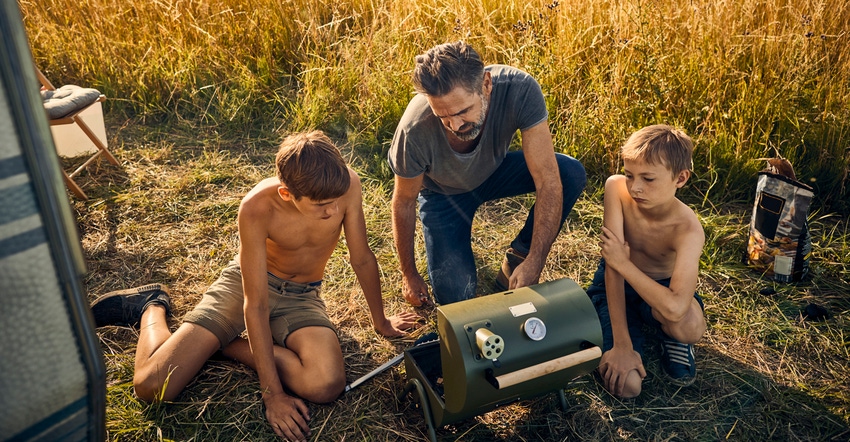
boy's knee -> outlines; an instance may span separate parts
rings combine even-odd
[[[638,373],[634,370],[629,373],[627,377],[622,394],[619,397],[626,399],[634,398],[640,395],[642,388],[642,379]]]
[[[705,320],[701,310],[691,309],[688,315],[681,321],[674,323],[670,323],[665,327],[664,332],[677,341],[686,344],[695,344],[701,340],[707,328]]]
[[[337,399],[342,394],[345,387],[345,379],[344,374],[340,376],[323,377],[303,386],[303,391],[297,394],[302,398],[310,402],[321,404],[329,403]]]
[[[667,327],[663,330],[669,337],[683,344],[696,344],[701,340],[706,330],[706,326],[704,321],[700,322],[694,322],[675,324],[677,326]]]
[[[705,332],[705,327],[704,325],[701,327],[695,327],[689,330],[686,330],[683,334],[681,342],[685,344],[695,344],[699,342],[702,338]]]
[[[621,395],[609,390],[608,390],[613,396],[623,399],[630,399],[639,396],[642,390],[642,379],[637,371],[633,370],[628,373]]]
[[[170,400],[174,398],[164,398],[164,388],[162,383],[157,380],[154,376],[145,376],[138,373],[134,374],[133,382],[134,390],[137,397],[141,400],[145,402],[151,403],[158,400]]]

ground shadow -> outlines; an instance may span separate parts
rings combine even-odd
[[[582,376],[566,389],[567,409],[563,411],[554,395],[548,395],[514,404],[438,429],[438,440],[488,441],[567,440],[654,440],[677,441],[756,440],[843,441],[850,439],[850,426],[839,416],[832,413],[816,399],[799,390],[781,385],[732,359],[712,351],[701,351],[697,358],[700,369],[697,381],[690,387],[680,388],[664,381],[656,359],[647,366],[649,374],[640,397],[632,400],[620,400],[609,395],[592,375]],[[425,429],[426,425],[421,412],[411,402],[403,415],[407,426]],[[650,344],[647,355],[658,354],[657,344]]]

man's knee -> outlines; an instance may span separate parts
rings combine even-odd
[[[586,185],[587,178],[585,169],[581,162],[574,158],[564,154],[556,154],[561,179],[565,194],[580,192]]]
[[[465,269],[461,262],[452,263],[449,259],[442,263],[441,268],[429,272],[433,293],[437,302],[442,305],[450,304],[456,302],[462,301],[474,297],[477,284],[477,278],[474,267],[470,271]]]

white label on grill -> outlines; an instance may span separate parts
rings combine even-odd
[[[518,317],[538,312],[534,306],[530,301],[526,303],[520,304],[508,307],[510,311],[514,317]]]

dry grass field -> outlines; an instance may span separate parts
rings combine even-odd
[[[711,207],[697,207],[708,236],[699,290],[706,301],[709,330],[698,350],[699,378],[692,387],[681,389],[663,383],[656,360],[647,364],[650,375],[641,398],[624,402],[610,396],[588,375],[567,387],[568,410],[561,411],[554,395],[517,403],[437,431],[441,440],[489,441],[494,440],[846,440],[850,433],[850,400],[846,374],[850,368],[847,341],[848,283],[844,276],[847,266],[847,223],[832,215],[813,214],[812,225],[816,245],[811,282],[776,285],[736,262],[745,241],[750,207],[732,206],[719,211]],[[86,284],[91,295],[153,281],[168,284],[175,301],[175,326],[234,253],[236,246],[235,215],[240,197],[256,179],[269,175],[274,149],[273,140],[219,140],[212,131],[176,136],[146,127],[112,127],[116,137],[126,140],[118,152],[126,167],[123,173],[104,163],[88,175],[83,183],[95,195],[89,202],[74,202],[90,271]],[[134,398],[131,385],[135,330],[123,327],[106,327],[99,332],[109,370],[108,427],[111,440],[274,440],[264,418],[255,374],[245,366],[226,360],[211,361],[175,403],[147,405]],[[397,366],[329,405],[312,405],[314,440],[422,440],[428,436],[421,411],[414,406],[413,396],[398,400],[407,380],[403,368]],[[328,268],[324,295],[332,317],[339,327],[350,382],[408,347],[421,334],[435,329],[433,310],[420,310],[427,324],[403,339],[386,340],[371,330],[367,309],[341,243]],[[600,192],[588,188],[555,245],[543,275],[545,280],[568,277],[586,286],[599,256],[595,240],[601,219]],[[381,264],[386,303],[389,313],[409,309],[399,295],[400,281],[390,235],[389,187],[383,182],[366,179],[364,189],[371,244]],[[486,290],[495,275],[501,254],[518,226],[528,202],[523,199],[486,206],[478,216],[474,245],[481,267],[482,290]],[[832,318],[815,323],[800,317],[800,310],[810,301],[829,307]],[[777,293],[765,297],[759,290],[773,287]]]
[[[649,374],[642,396],[625,402],[608,395],[590,375],[566,387],[567,409],[562,411],[553,395],[522,401],[438,430],[440,440],[484,441],[591,440],[668,441],[850,441],[850,323],[848,151],[850,133],[850,6],[840,1],[601,1],[579,0],[453,4],[439,0],[366,2],[236,0],[136,1],[19,0],[37,64],[56,84],[73,83],[99,87],[109,98],[106,104],[108,140],[124,170],[103,162],[90,166],[79,180],[91,199],[72,202],[89,271],[84,283],[91,296],[149,282],[165,283],[172,292],[175,328],[235,252],[237,245],[235,218],[240,199],[257,180],[271,175],[276,146],[287,132],[317,127],[331,134],[363,179],[367,229],[381,269],[387,311],[406,311],[391,234],[389,202],[393,183],[384,157],[393,129],[412,92],[408,78],[413,55],[443,41],[465,39],[477,46],[488,61],[516,65],[534,74],[545,88],[558,149],[579,158],[587,167],[590,183],[553,248],[542,279],[568,278],[586,287],[598,260],[597,238],[602,219],[600,182],[620,168],[615,150],[636,127],[663,121],[683,127],[696,140],[695,177],[681,195],[702,220],[707,236],[698,288],[706,303],[707,335],[697,346],[698,379],[693,386],[679,389],[664,383],[656,359],[647,363]],[[214,359],[174,402],[146,404],[134,398],[132,382],[136,329],[108,326],[98,330],[108,370],[107,432],[112,441],[259,441],[276,439],[264,418],[255,373],[236,362]],[[810,278],[801,283],[777,284],[739,264],[745,246],[757,170],[777,152],[790,159],[818,195],[809,217],[813,243]],[[329,405],[311,405],[313,441],[420,441],[427,438],[425,422],[412,397],[397,398],[407,382],[403,367],[395,367]],[[404,338],[387,340],[372,331],[367,309],[341,241],[327,268],[323,296],[340,333],[349,380],[354,380],[410,346],[417,337],[435,329],[433,310],[421,309],[424,325]],[[480,291],[486,292],[531,199],[517,198],[484,206],[476,218],[473,247],[479,261]],[[827,307],[831,317],[817,322],[800,314],[809,302]],[[419,267],[425,269],[422,243],[417,244]]]

